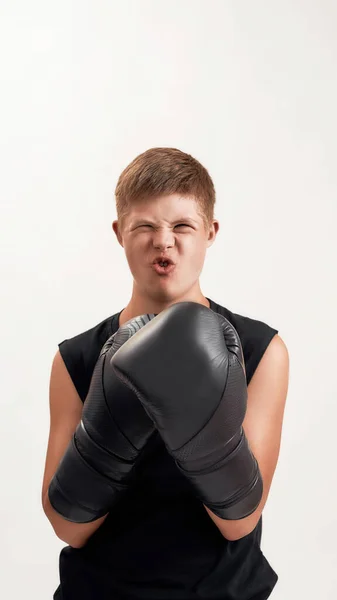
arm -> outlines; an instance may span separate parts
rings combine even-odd
[[[106,515],[91,523],[81,524],[71,522],[65,519],[56,512],[51,505],[48,496],[48,487],[53,476],[75,430],[81,418],[83,404],[75,388],[59,351],[57,351],[53,361],[50,379],[49,394],[50,416],[50,428],[49,437],[42,488],[42,505],[45,513],[59,539],[76,548],[83,546],[91,535],[98,529],[105,519]]]
[[[289,357],[287,349],[281,337],[276,335],[269,344],[258,366],[248,387],[247,411],[243,423],[243,428],[251,449],[258,462],[263,482],[263,494],[259,505],[253,513],[246,518],[234,521],[224,520],[217,516],[209,509],[205,507],[209,515],[217,526],[224,537],[229,540],[234,541],[249,534],[257,525],[267,500],[278,459],[280,447],[283,419],[289,380]]]

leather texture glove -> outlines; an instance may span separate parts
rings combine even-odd
[[[134,393],[115,372],[112,359],[122,347],[137,332],[149,324],[155,315],[145,314],[132,319],[121,326],[117,332],[108,339],[101,351],[93,372],[88,393],[84,403],[81,419],[50,483],[48,490],[49,500],[54,509],[65,519],[77,523],[84,523],[93,521],[107,513],[122,492],[126,490],[134,466],[140,453],[155,429],[153,424]]]
[[[239,334],[227,319],[201,304],[192,302],[181,302],[173,305],[163,311],[125,343],[121,349],[111,359],[113,369],[137,395],[146,412],[152,420],[178,467],[191,482],[199,499],[219,517],[231,520],[241,519],[253,513],[262,498],[263,484],[257,461],[251,451],[242,426],[247,406],[247,388],[243,354]]]

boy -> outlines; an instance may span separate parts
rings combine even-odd
[[[50,430],[42,492],[43,508],[58,537],[67,543],[60,556],[60,585],[53,597],[58,600],[123,599],[187,600],[197,598],[243,600],[263,600],[269,597],[278,578],[261,551],[262,513],[268,496],[279,453],[283,417],[288,385],[289,360],[286,346],[276,330],[264,323],[232,312],[203,295],[199,281],[207,249],[215,240],[220,225],[214,218],[215,190],[208,171],[192,156],[171,148],[152,148],[139,156],[121,173],[116,189],[117,220],[113,222],[113,231],[124,250],[133,279],[132,295],[126,307],[89,330],[61,343],[53,361],[50,383]],[[205,317],[218,315],[222,325],[231,327],[230,335],[239,336],[243,354],[247,403],[242,428],[247,441],[244,461],[256,466],[256,480],[260,485],[260,495],[245,511],[229,512],[214,509],[219,504],[205,501],[200,500],[187,474],[180,468],[154,420],[149,419],[138,395],[116,380],[105,379],[114,391],[113,422],[116,427],[105,444],[113,444],[120,436],[129,442],[128,454],[106,448],[105,457],[112,457],[114,473],[112,477],[102,477],[103,467],[95,468],[101,458],[93,460],[94,450],[85,451],[85,444],[92,441],[86,429],[97,407],[90,413],[95,383],[93,376],[109,351],[112,363],[128,352],[131,341],[111,336],[133,336],[133,348],[153,330],[166,313],[197,306]],[[175,355],[172,347],[165,352],[165,332],[160,352],[163,364]],[[230,484],[235,470],[219,476],[216,485]],[[144,346],[138,354],[148,367],[150,359]],[[181,431],[187,430],[194,415],[189,413]],[[91,509],[81,496],[83,490],[90,495]],[[86,482],[91,475],[97,477],[97,487]],[[182,343],[178,329],[174,334],[178,349]],[[89,407],[85,421],[83,403]],[[110,485],[99,491],[107,479]],[[173,434],[181,424],[181,420],[173,428]],[[151,371],[144,385],[152,378]]]

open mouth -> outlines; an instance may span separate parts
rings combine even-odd
[[[175,265],[171,259],[158,257],[153,263],[153,267],[155,271],[158,275],[167,275],[173,271],[175,267]]]

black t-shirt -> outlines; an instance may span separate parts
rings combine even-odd
[[[144,450],[137,467],[133,484],[121,501],[114,507],[98,530],[91,536],[84,547],[77,549],[67,546],[60,553],[60,585],[54,595],[54,600],[195,600],[199,598],[210,600],[264,600],[269,597],[278,579],[261,550],[262,516],[253,531],[243,538],[233,541],[226,540],[208,515],[201,502],[196,499],[189,483],[179,471],[158,434],[154,434]],[[89,330],[59,344],[59,349],[74,384],[83,402],[86,398],[93,370],[102,347],[108,338],[118,329],[120,311]],[[272,338],[278,331],[260,321],[236,314],[210,300],[211,309],[224,315],[236,329],[240,337],[245,359],[247,385],[249,383],[259,362]]]

